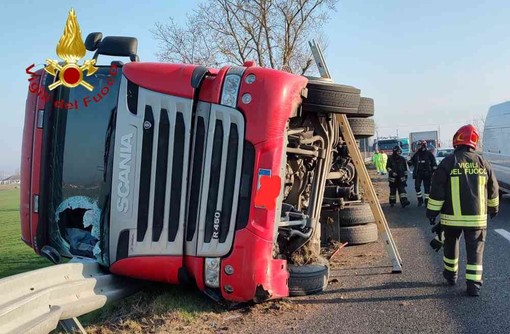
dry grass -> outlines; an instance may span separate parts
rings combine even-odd
[[[186,289],[181,287],[159,284],[150,284],[142,291],[119,302],[108,305],[102,309],[82,317],[80,319],[87,327],[87,333],[160,333],[182,331],[206,333],[211,321],[220,316],[225,310],[195,289]]]
[[[269,301],[261,304],[245,304],[233,309],[228,309],[217,304],[195,289],[189,290],[179,287],[164,285],[152,286],[126,299],[80,318],[86,327],[87,333],[100,334],[128,333],[237,333],[247,325],[255,325],[270,318],[278,319],[281,314],[300,314],[305,306],[288,300]]]
[[[17,183],[16,185],[12,184],[13,185],[0,184],[0,190],[8,190],[19,189],[19,185]]]

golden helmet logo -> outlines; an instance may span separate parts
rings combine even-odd
[[[90,76],[96,72],[98,68],[94,66],[96,61],[95,59],[84,61],[83,65],[78,65],[78,61],[85,56],[86,52],[85,44],[82,39],[81,32],[74,9],[71,9],[68,16],[63,34],[58,43],[56,49],[56,53],[65,63],[63,66],[56,61],[51,59],[46,60],[47,66],[44,68],[46,72],[56,77],[58,72],[58,80],[47,87],[52,90],[61,85],[72,88],[82,85],[91,92],[94,87],[83,79],[84,72],[87,71],[86,76]]]

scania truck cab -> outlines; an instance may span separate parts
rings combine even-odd
[[[295,266],[294,256],[306,247],[319,249],[320,235],[319,221],[325,191],[348,200],[360,201],[354,189],[355,173],[341,139],[335,113],[355,112],[358,108],[360,91],[353,87],[309,80],[302,76],[255,66],[252,62],[215,69],[195,65],[139,62],[136,55],[136,38],[106,37],[96,33],[88,36],[86,43],[88,51],[95,51],[95,58],[103,54],[131,58],[126,64],[118,61],[99,67],[97,73],[85,78],[94,90],[83,87],[47,89],[57,78],[41,69],[31,79],[27,101],[22,153],[21,218],[23,240],[37,252],[54,258],[80,256],[93,258],[113,273],[143,279],[177,284],[191,281],[213,298],[234,302],[258,301],[320,291],[327,285],[328,265],[316,259],[312,265]],[[337,180],[344,179],[342,194],[338,192],[339,184],[332,185],[326,181],[334,163]],[[273,195],[264,186],[264,179],[278,184],[278,193]],[[301,278],[315,276],[316,283],[310,284]],[[255,200],[257,196],[267,197],[259,204]],[[324,100],[325,95],[338,98]]]

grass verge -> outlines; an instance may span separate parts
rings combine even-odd
[[[0,190],[0,278],[48,266],[52,263],[39,256],[21,240],[21,233],[19,207],[19,200],[20,190],[13,187],[2,187]]]

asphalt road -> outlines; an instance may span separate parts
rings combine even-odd
[[[283,333],[480,333],[510,333],[510,328],[510,241],[494,231],[499,228],[510,232],[510,196],[506,196],[501,200],[500,215],[489,223],[484,261],[484,284],[481,297],[468,297],[465,292],[465,247],[462,239],[459,283],[453,287],[447,285],[442,277],[442,252],[436,253],[430,248],[429,243],[433,236],[423,207],[417,208],[415,194],[410,184],[408,191],[412,205],[404,209],[398,207],[390,208],[388,204],[382,205],[403,261],[403,274],[391,274],[391,267],[381,242],[374,244],[345,248],[333,264],[332,281],[327,291],[317,296],[291,299],[293,303],[301,306],[300,316],[280,314],[281,321],[263,325],[259,323],[258,332]]]
[[[424,216],[425,208],[417,208],[414,190],[409,185],[408,190],[413,205],[406,208],[383,206],[404,264],[402,274],[387,274],[390,268],[374,266],[368,269],[363,269],[335,270],[334,275],[340,280],[338,289],[333,285],[320,299],[310,301],[316,303],[324,303],[320,312],[307,321],[311,328],[300,327],[299,333],[336,333],[341,330],[351,333],[508,333],[510,329],[510,318],[508,314],[510,307],[510,241],[494,231],[498,229],[504,229],[510,232],[510,198],[506,195],[501,201],[501,214],[489,223],[484,261],[484,285],[481,297],[470,297],[465,294],[465,283],[463,272],[465,265],[465,247],[461,247],[460,279],[456,287],[447,286],[442,277],[442,252],[435,253],[428,244],[433,237],[428,222]],[[382,257],[382,266],[388,261],[386,257]]]

